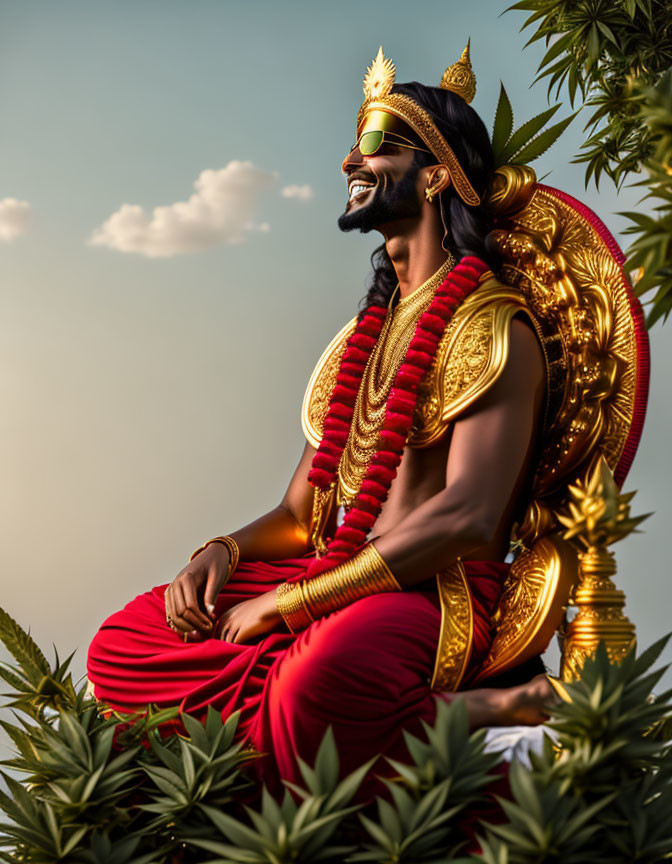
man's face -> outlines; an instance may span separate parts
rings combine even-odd
[[[419,166],[415,161],[416,150],[385,141],[373,155],[362,155],[358,145],[354,147],[343,162],[342,170],[346,175],[348,190],[348,201],[345,212],[339,217],[338,224],[342,231],[358,229],[364,233],[378,229],[396,220],[420,218],[422,208],[422,196],[418,181]],[[409,137],[413,134],[408,130]]]

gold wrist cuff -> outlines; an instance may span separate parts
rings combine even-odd
[[[314,620],[330,612],[344,607],[369,594],[403,590],[373,544],[369,543],[352,558],[334,568],[311,579],[290,584],[282,583],[276,591],[278,609],[292,633],[305,628]]]
[[[314,620],[306,605],[302,581],[295,583],[282,583],[276,587],[276,602],[278,610],[290,631],[295,634],[304,629]]]
[[[213,543],[219,543],[225,546],[229,553],[229,566],[226,579],[229,580],[237,568],[240,558],[240,553],[238,545],[231,536],[227,535],[213,538],[208,541],[192,553],[190,560],[191,561],[206,548]]]

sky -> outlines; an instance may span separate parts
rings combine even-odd
[[[470,35],[478,89],[474,106],[490,128],[502,79],[520,123],[546,107],[546,88],[531,85],[541,54],[538,44],[523,50],[522,16],[498,0],[323,2],[288,0],[186,0],[95,2],[0,2],[0,460],[0,603],[48,649],[53,641],[62,655],[76,649],[75,670],[83,672],[87,644],[102,621],[135,595],[174,577],[205,538],[235,530],[278,503],[303,447],[299,415],[305,385],[322,348],[358,308],[378,235],[341,234],[335,223],[347,200],[340,162],[352,143],[364,72],[380,45],[397,65],[397,79],[437,84],[446,66],[457,59]],[[668,534],[672,410],[667,396],[672,359],[670,323],[652,332],[652,388],[643,440],[625,489],[638,489],[633,512],[656,511],[639,534],[616,546],[621,587],[643,646],[669,630]],[[615,213],[641,206],[637,190],[584,189],[582,166],[570,164],[583,138],[580,119],[535,167],[544,180],[587,202],[617,235],[627,223]]]

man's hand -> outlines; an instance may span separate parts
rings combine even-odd
[[[212,543],[183,568],[166,590],[166,610],[176,627],[183,633],[211,633],[214,625],[214,609],[216,600],[228,574],[229,562],[229,552],[225,545],[218,543]]]
[[[218,621],[217,629],[222,640],[239,644],[244,643],[256,636],[268,633],[275,629],[283,620],[277,608],[275,588],[256,597],[237,604],[225,612]]]

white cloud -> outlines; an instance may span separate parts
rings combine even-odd
[[[306,184],[302,185],[289,185],[282,188],[281,193],[284,198],[295,198],[304,201],[310,200],[314,195],[313,190],[310,185]]]
[[[149,216],[140,205],[124,204],[93,232],[89,240],[90,245],[104,246],[128,253],[136,253],[150,257],[169,257],[177,254],[200,251],[218,244],[241,244],[250,231],[269,231],[267,223],[256,224],[254,218],[259,198],[264,191],[275,184],[278,175],[258,168],[248,161],[232,160],[221,170],[203,170],[194,183],[195,191],[187,201],[179,201],[169,205],[155,207]]]
[[[8,243],[13,241],[27,232],[32,222],[32,209],[28,202],[8,197],[0,200],[0,239]]]

